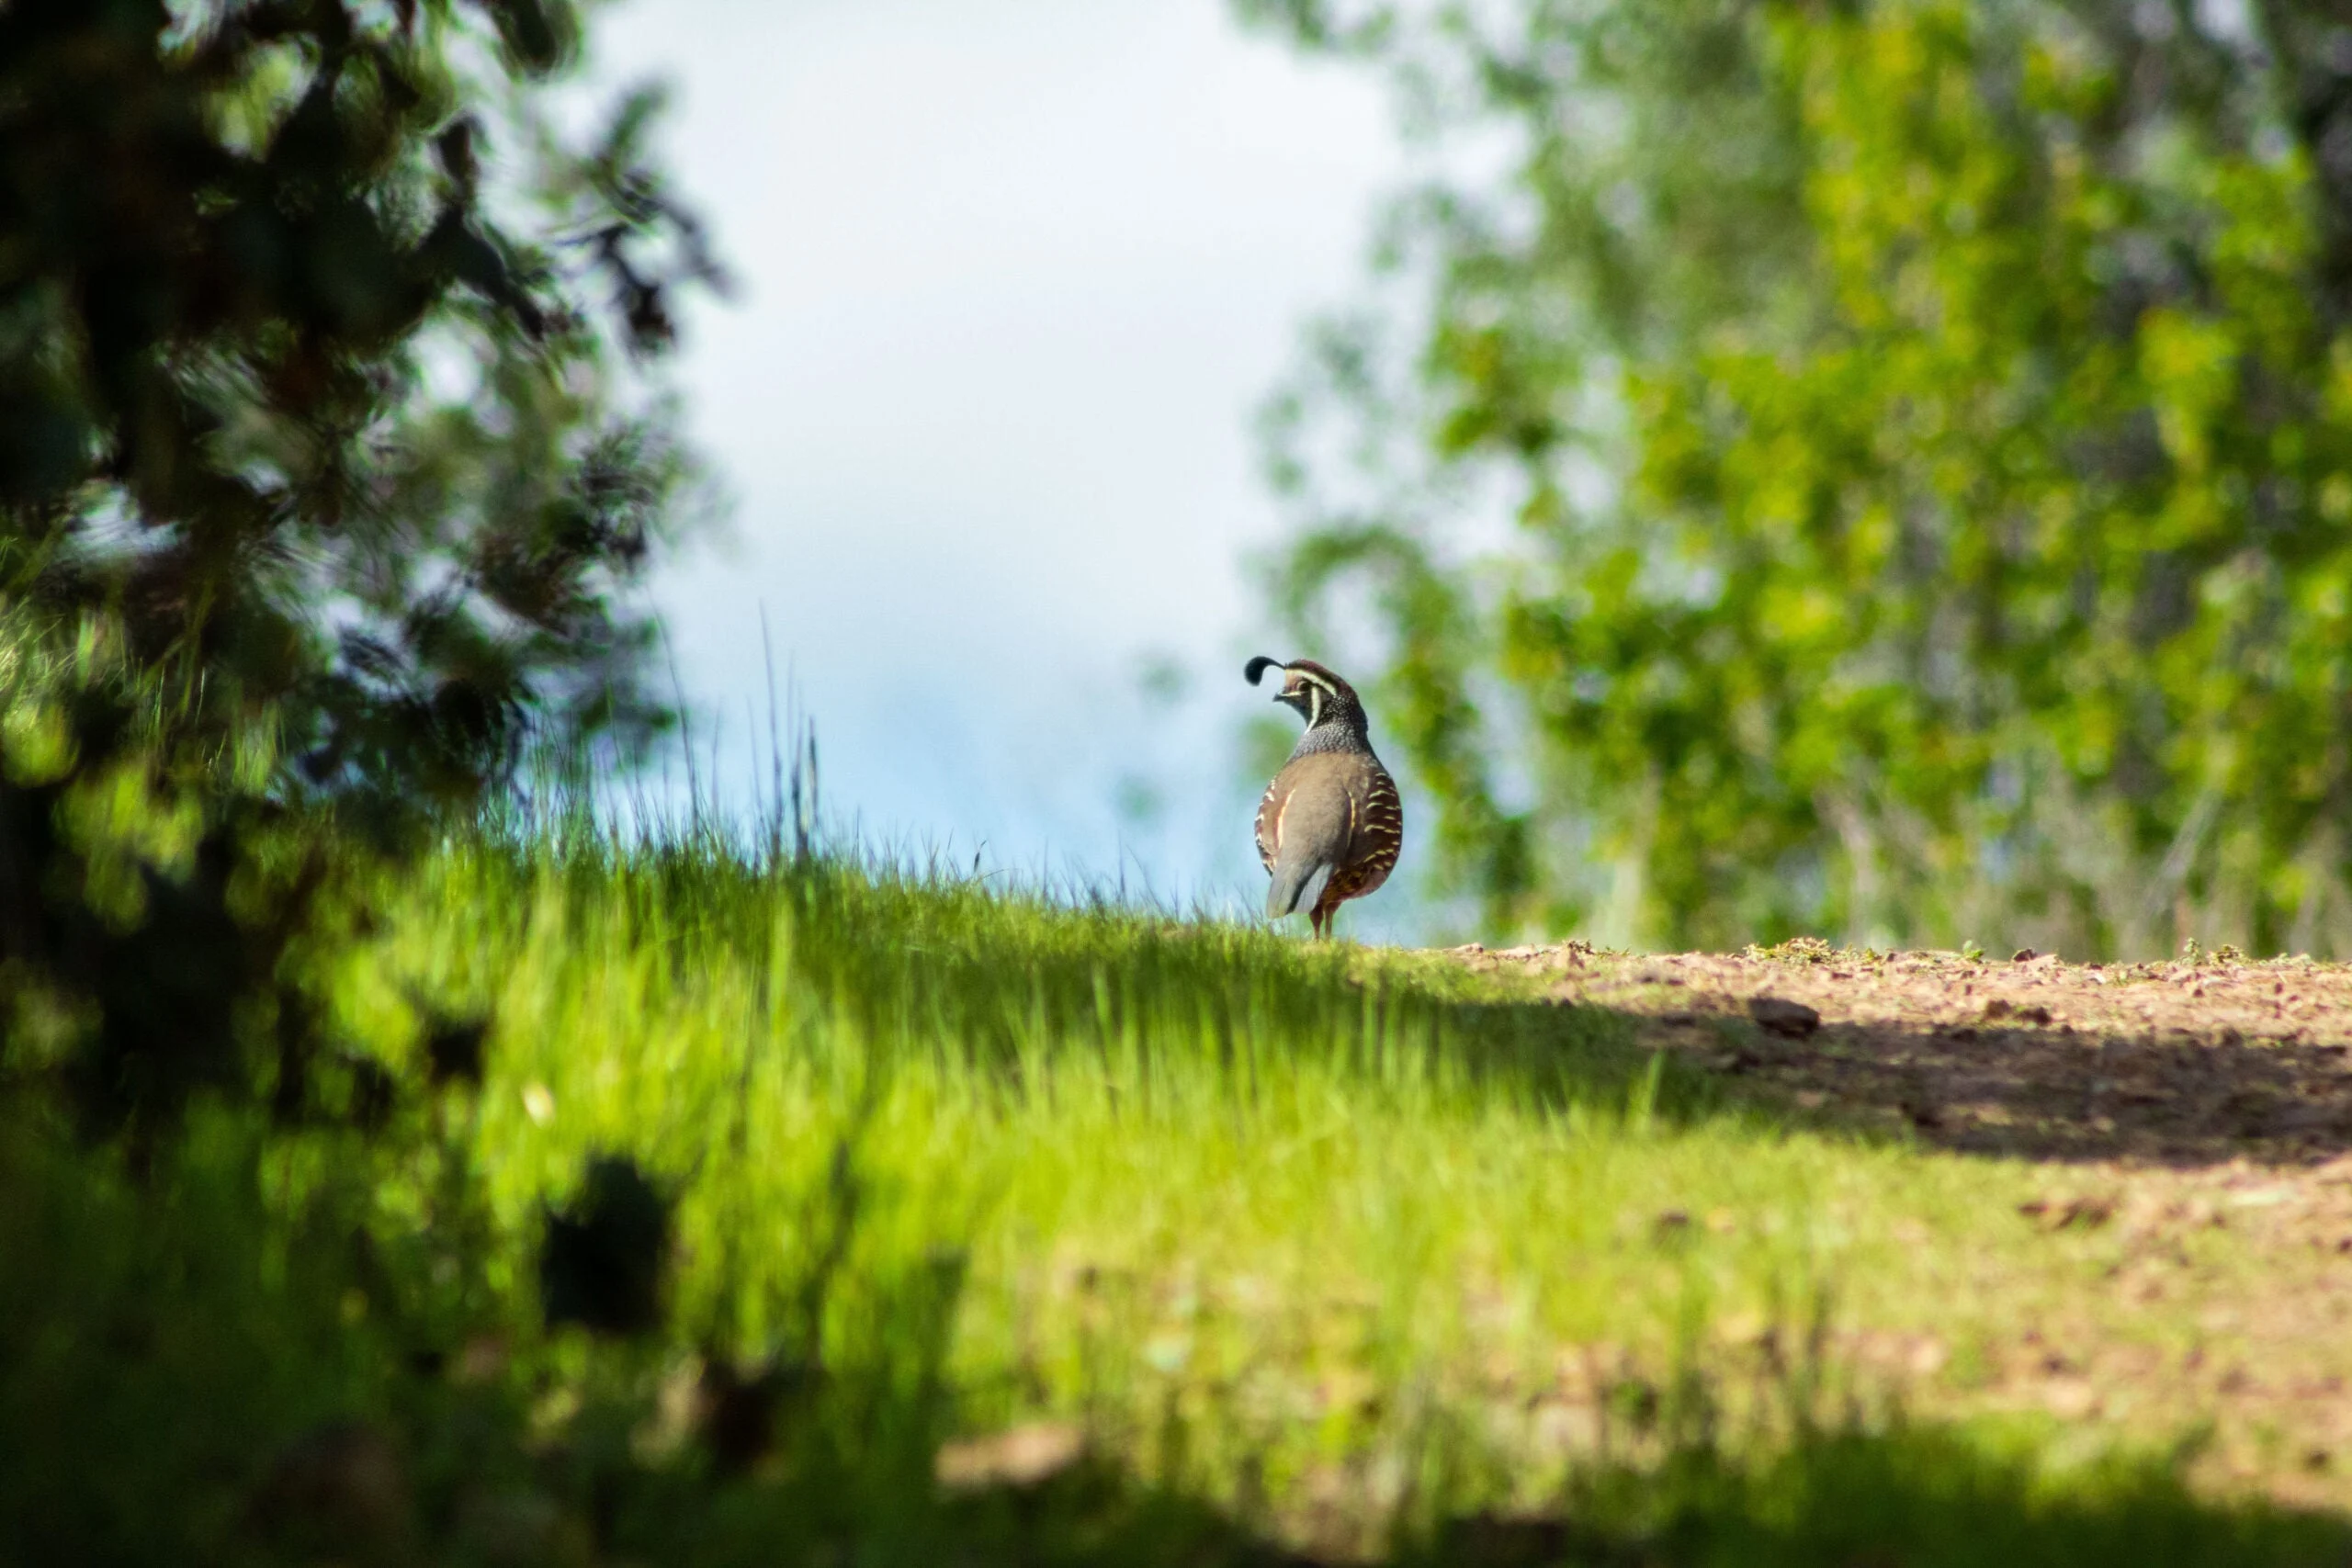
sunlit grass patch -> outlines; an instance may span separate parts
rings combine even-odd
[[[1996,1561],[1944,1535],[1967,1507],[1997,1516],[2004,1553],[2121,1551],[2172,1517],[2187,1561],[2292,1561],[2333,1525],[2220,1498],[2245,1481],[2192,1442],[2202,1409],[2165,1378],[2209,1305],[2141,1311],[2109,1286],[2139,1243],[2129,1224],[2051,1224],[2049,1175],[2024,1163],[1962,1159],[1774,1108],[1637,1041],[1626,1017],[1435,956],[1297,943],[1258,930],[1029,897],[823,855],[513,835],[453,843],[408,881],[374,889],[370,940],[324,958],[323,991],[356,1094],[377,1061],[395,1089],[377,1134],[208,1111],[160,1180],[163,1206],[59,1147],[31,1162],[0,1242],[62,1282],[57,1294],[0,1287],[0,1318],[58,1352],[36,1378],[18,1363],[10,1430],[62,1429],[56,1467],[184,1387],[235,1393],[153,1418],[183,1456],[125,1479],[209,1522],[153,1540],[244,1540],[318,1453],[375,1459],[412,1545],[501,1540],[537,1519],[548,1548],[696,1562],[849,1549],[876,1562],[933,1562],[949,1540],[1030,1562],[1276,1562],[1282,1551],[1439,1562],[1655,1561]],[[641,1172],[661,1244],[650,1334],[598,1339],[641,1312],[592,1219],[633,1190]],[[2227,1226],[2181,1239],[2188,1269],[2285,1273]],[[141,1275],[141,1253],[222,1260]],[[2083,1347],[2130,1375],[2094,1384]]]
[[[1144,1474],[1272,1514],[1342,1494],[1368,1517],[1401,1506],[1434,1442],[1460,1453],[1464,1500],[1535,1506],[1582,1463],[1643,1450],[1651,1408],[1676,1379],[1704,1381],[1724,1432],[1785,1439],[1787,1385],[1801,1359],[1828,1417],[1881,1420],[1910,1397],[1933,1406],[1992,1379],[2005,1340],[2086,1281],[2104,1238],[2038,1235],[2015,1212],[2040,1187],[2024,1168],[1928,1157],[1894,1141],[1795,1124],[1632,1043],[1621,1020],[1418,955],[1305,946],[1235,927],[1068,908],[816,858],[757,866],[693,850],[556,852],[486,845],[450,854],[396,907],[376,980],[495,1021],[473,1147],[495,1213],[517,1247],[595,1151],[628,1152],[680,1195],[679,1334],[750,1357],[822,1359],[871,1337],[894,1284],[952,1266],[958,1291],[944,1373],[949,1422],[967,1432],[1069,1419]]]

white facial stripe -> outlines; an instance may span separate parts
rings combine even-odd
[[[1338,693],[1329,681],[1312,671],[1301,669],[1286,668],[1284,672],[1288,680],[1304,686],[1310,699],[1308,728],[1318,723],[1326,696],[1337,701]]]

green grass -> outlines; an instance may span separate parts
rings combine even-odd
[[[2192,1495],[2178,1478],[2171,1428],[2093,1442],[2044,1418],[1951,1422],[1913,1410],[1852,1333],[1936,1333],[1963,1386],[1973,1344],[2095,1290],[2108,1239],[2034,1235],[2014,1213],[2035,1173],[1791,1123],[1635,1049],[1621,1020],[1476,979],[1437,957],[1301,945],[1253,930],[1064,907],[819,858],[756,864],[711,846],[624,851],[527,838],[451,847],[415,876],[371,890],[372,938],[322,964],[339,1034],[395,1071],[393,1123],[372,1138],[209,1112],[146,1190],[73,1148],[36,1107],[12,1111],[0,1210],[0,1557],[408,1561],[943,1562],[1251,1562],[1287,1549],[1444,1562],[2338,1562],[2352,1540],[2335,1519]],[[633,1157],[677,1203],[663,1329],[633,1343],[540,1327],[535,1261],[546,1214],[569,1203],[592,1157]],[[1040,1486],[943,1494],[931,1475],[940,1444],[1046,1420],[1083,1432],[1087,1457]],[[731,1472],[698,1432],[691,1390],[706,1366],[765,1383],[775,1438]],[[428,1089],[425,1039],[435,1020],[487,1022],[482,1083]],[[360,1422],[393,1479],[372,1494],[311,1455],[333,1421]]]

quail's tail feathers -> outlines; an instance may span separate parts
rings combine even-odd
[[[1269,919],[1279,919],[1303,909],[1315,909],[1335,869],[1329,861],[1315,864],[1303,857],[1296,861],[1279,862],[1273,870],[1265,910]]]

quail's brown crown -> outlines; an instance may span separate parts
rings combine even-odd
[[[1337,736],[1366,744],[1367,720],[1360,699],[1351,685],[1327,666],[1308,659],[1283,662],[1260,655],[1245,666],[1245,676],[1255,685],[1268,668],[1280,668],[1285,678],[1274,699],[1295,708],[1308,723],[1307,737],[1302,737],[1302,750],[1325,750]]]

